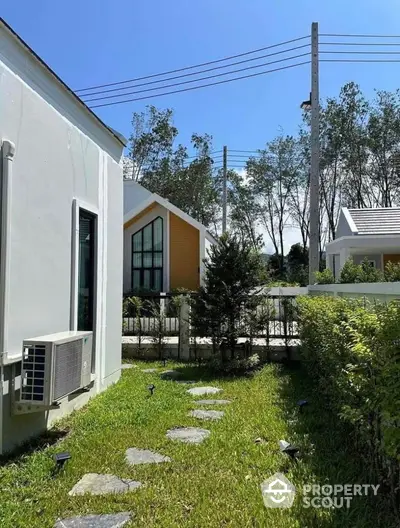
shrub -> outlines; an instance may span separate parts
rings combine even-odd
[[[302,343],[301,353],[312,377],[316,380],[321,397],[325,398],[327,405],[352,429],[358,444],[358,451],[375,473],[375,477],[385,486],[396,503],[400,498],[398,483],[400,476],[399,454],[400,450],[400,408],[398,404],[400,400],[400,304],[394,301],[388,305],[378,304],[372,306],[363,302],[335,297],[298,297],[299,317],[299,332]]]
[[[371,265],[367,258],[364,259],[361,264],[358,265],[354,263],[351,256],[345,263],[341,271],[340,278],[339,282],[343,284],[353,283],[365,283],[382,282],[384,281],[384,277],[382,272]]]
[[[400,263],[394,263],[390,261],[386,264],[384,272],[385,280],[388,282],[396,282],[400,281]]]
[[[212,338],[213,352],[221,350],[223,359],[227,359],[224,354],[225,350],[230,352],[230,360],[234,359],[237,340],[250,318],[250,313],[255,313],[257,306],[265,295],[260,286],[265,282],[265,268],[260,253],[254,250],[250,244],[233,236],[223,235],[218,244],[212,246],[209,252],[209,259],[205,261],[204,287],[200,287],[198,295],[194,299],[191,321],[197,336],[202,337],[207,336]]]
[[[348,258],[341,271],[340,276],[339,282],[342,283],[350,283],[348,284],[359,282],[358,279],[360,270],[358,265],[353,262],[352,258]]]
[[[335,279],[333,273],[330,269],[326,268],[326,269],[320,272],[316,272],[315,275],[317,285],[318,284],[331,284],[335,283]]]

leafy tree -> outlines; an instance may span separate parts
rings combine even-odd
[[[303,247],[300,243],[292,245],[290,250],[287,256],[288,268],[288,281],[291,282],[298,283],[302,286],[308,285],[308,249]]]
[[[230,221],[229,226],[231,232],[238,235],[243,240],[248,240],[255,250],[262,245],[263,239],[262,234],[257,234],[257,228],[259,221],[259,213],[255,195],[251,186],[244,176],[234,171],[229,171],[228,176],[229,185],[228,192],[228,200],[230,213],[229,216]]]
[[[247,171],[252,189],[257,199],[257,204],[260,221],[271,240],[276,253],[279,257],[281,274],[284,269],[284,231],[290,222],[290,197],[301,166],[301,161],[297,147],[297,142],[293,137],[280,135],[274,140],[266,145],[266,149],[261,151],[259,158],[250,158],[247,164]]]
[[[194,159],[188,157],[187,148],[180,144],[175,147],[174,143],[178,134],[178,130],[173,124],[173,113],[172,109],[160,110],[150,105],[145,112],[134,113],[132,121],[133,131],[130,137],[128,159],[124,167],[124,177],[137,181],[149,190],[158,194],[201,222],[208,227],[216,229],[220,214],[220,201],[217,182],[213,175],[212,168],[213,162],[210,155],[212,148],[212,137],[208,135],[193,134],[191,138],[191,144],[197,154]]]
[[[243,329],[243,321],[249,318],[245,316],[259,304],[262,293],[262,286],[265,280],[265,268],[259,251],[254,250],[250,243],[235,236],[225,234],[220,238],[219,243],[210,248],[209,257],[205,262],[204,286],[200,287],[199,292],[195,299],[192,314],[192,323],[198,336],[211,336],[214,354],[221,349],[223,360],[227,359],[224,353],[225,349],[230,352],[230,359],[234,359],[237,340]]]

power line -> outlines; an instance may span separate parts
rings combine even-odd
[[[304,65],[310,63],[310,61],[306,61],[298,63],[261,72],[224,80],[206,84],[204,85],[181,89],[168,92],[164,92],[160,94],[149,95],[137,98],[130,99],[121,101],[118,101],[96,105],[89,107],[92,109],[102,107],[109,106],[147,99],[184,92],[195,90],[207,87],[212,86],[228,83],[235,81],[254,77],[266,74],[284,70]]]
[[[239,150],[229,149],[229,152],[236,152],[253,153],[259,153],[259,151],[257,150]]]
[[[359,43],[351,42],[320,42],[319,45],[323,45],[352,46],[400,46],[400,42],[394,43],[380,43],[372,42],[368,43],[364,42]]]
[[[320,53],[329,54],[355,54],[376,55],[399,55],[400,53],[399,51],[357,51],[359,50],[351,51],[341,51],[343,50],[335,51],[322,50],[318,52]]]
[[[125,87],[115,88],[82,94],[80,98],[101,94],[121,91],[122,90],[127,90],[133,88],[167,82],[167,81],[193,76],[212,71],[217,70],[223,69],[228,67],[263,59],[264,58],[270,57],[282,54],[296,50],[305,48],[310,46],[310,44],[307,44],[295,47],[294,47],[269,54],[263,55],[240,61],[238,61],[224,65],[206,69],[196,72],[189,73],[149,82],[132,85]],[[123,94],[122,92],[121,96],[128,95],[127,93]]]
[[[356,37],[363,38],[400,38],[400,35],[385,35],[365,34],[340,34],[324,33],[320,33],[319,36],[328,37],[353,37],[358,38]]]
[[[204,158],[209,157],[214,154],[216,154],[222,152],[222,150],[217,150],[219,151],[213,151],[209,153],[209,154],[205,156],[199,155],[195,156],[191,156],[185,157],[185,159],[189,159],[196,158],[200,159]]]
[[[282,42],[257,49],[235,55],[230,56],[223,58],[177,69],[164,72],[141,77],[131,79],[117,82],[104,84],[81,89],[75,90],[75,92],[80,92],[85,91],[112,86],[115,86],[141,80],[153,78],[189,70],[192,69],[210,65],[245,56],[249,55],[270,49],[300,41],[305,39],[310,38],[310,34],[305,36],[301,37]]]
[[[381,59],[383,60],[377,59],[321,59],[320,62],[330,62],[351,63],[396,63],[400,62],[400,59]]]
[[[151,88],[130,92],[124,94],[120,94],[98,97],[85,100],[85,103],[89,103],[95,101],[118,98],[123,97],[130,95],[134,95],[142,93],[146,93],[172,87],[184,85],[196,82],[220,77],[255,69],[266,66],[291,60],[299,58],[310,55],[310,52],[305,53],[294,56],[276,60],[261,64],[260,65],[250,66],[231,71],[198,78],[199,79],[194,79],[171,84],[160,87]]]

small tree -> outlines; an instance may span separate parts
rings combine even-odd
[[[400,281],[400,263],[394,263],[390,261],[386,264],[384,274],[386,282],[396,282]]]
[[[235,358],[235,350],[238,338],[247,318],[243,316],[256,307],[263,293],[261,286],[265,280],[265,268],[260,252],[252,247],[249,242],[227,234],[222,236],[218,244],[211,247],[209,254],[209,259],[204,262],[205,268],[204,283],[194,301],[192,317],[192,323],[198,336],[212,338],[213,350],[214,355],[218,350],[229,350],[231,359]]]

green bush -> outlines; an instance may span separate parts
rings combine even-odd
[[[371,305],[359,300],[352,300],[335,297],[323,296],[319,297],[301,297],[297,300],[299,315],[299,332],[302,345],[301,354],[312,376],[317,382],[321,396],[340,419],[352,428],[358,444],[358,451],[384,487],[392,494],[394,503],[400,500],[400,491],[398,485],[400,474],[400,327],[400,303],[394,301],[388,305],[380,304]]]
[[[396,282],[400,281],[400,263],[394,263],[390,261],[386,264],[384,274],[386,282]]]
[[[321,285],[326,284],[331,284],[335,283],[335,279],[332,271],[331,270],[326,268],[326,269],[320,272],[316,272],[315,275],[316,283]]]
[[[364,259],[361,264],[358,265],[354,263],[351,256],[345,263],[341,271],[340,278],[339,282],[343,284],[365,283],[384,282],[384,276],[382,272],[373,266],[371,266],[367,258]]]

